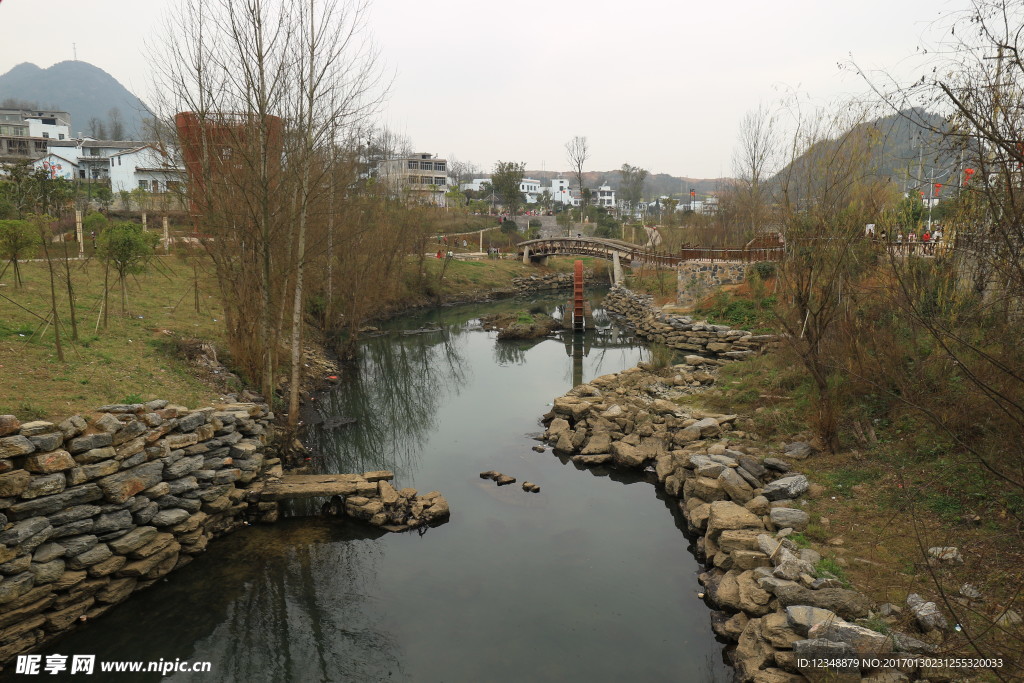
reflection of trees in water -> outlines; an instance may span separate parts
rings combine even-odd
[[[495,342],[493,357],[496,364],[500,366],[519,365],[525,364],[526,360],[526,353],[544,339],[536,340],[501,340]]]
[[[407,476],[413,474],[416,459],[426,439],[435,429],[435,416],[442,401],[452,392],[457,393],[467,380],[467,367],[460,348],[464,345],[459,328],[448,328],[426,334],[381,337],[369,340],[362,345],[360,358],[356,365],[349,368],[340,385],[320,400],[317,410],[325,420],[341,416],[357,418],[357,423],[337,430],[315,425],[309,432],[309,446],[324,457],[323,471],[356,472],[383,469],[396,470]]]
[[[299,544],[282,549],[275,543],[257,549],[244,581],[228,589],[234,593],[216,630],[198,643],[194,658],[211,661],[218,680],[241,680],[319,681],[404,679],[399,649],[392,635],[384,631],[372,603],[384,547],[367,539]]]

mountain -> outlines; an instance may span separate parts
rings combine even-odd
[[[899,187],[910,189],[922,186],[927,189],[932,182],[955,183],[961,168],[959,153],[951,149],[950,140],[944,135],[951,129],[945,118],[920,108],[913,108],[854,126],[846,135],[850,140],[865,137],[874,141],[868,166],[874,176],[888,179]],[[819,142],[781,170],[771,181],[780,185],[792,168],[798,172],[810,164],[818,164],[837,155],[840,143],[839,139],[827,139]]]
[[[117,108],[124,126],[124,139],[139,139],[145,135],[143,120],[154,116],[143,102],[104,70],[84,61],[64,61],[45,69],[30,63],[19,64],[0,77],[0,103],[13,100],[35,107],[70,112],[72,119],[71,135],[77,136],[79,132],[88,134],[93,117],[104,123],[109,130],[110,110]]]
[[[671,176],[667,173],[648,174],[645,181],[643,194],[646,199],[653,200],[663,195],[678,198],[688,197],[689,189],[695,189],[698,198],[719,193],[733,181],[729,178],[701,179]],[[621,190],[621,173],[619,169],[608,171],[594,171],[584,172],[584,186],[594,189],[605,183],[617,192]],[[523,176],[543,181],[559,177],[569,178],[571,187],[576,188],[575,176],[568,172],[526,170]]]

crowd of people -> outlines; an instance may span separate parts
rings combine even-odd
[[[881,230],[876,234],[873,224],[868,226],[866,232],[867,237],[871,240],[890,244],[899,253],[906,254],[934,256],[937,250],[941,250],[943,243],[943,235],[942,226],[938,223],[934,223],[930,229],[926,227],[922,229],[920,233],[912,230],[905,232],[899,231],[890,239],[886,230]]]

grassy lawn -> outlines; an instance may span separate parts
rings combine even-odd
[[[426,280],[432,293],[445,299],[455,299],[482,291],[497,289],[511,289],[513,278],[535,276],[556,272],[572,272],[575,259],[571,257],[550,258],[547,266],[524,265],[520,259],[508,257],[500,260],[490,259],[471,261],[452,260],[445,269],[443,259],[428,258],[425,263],[427,274]],[[584,263],[585,268],[594,270],[595,276],[591,279],[603,285],[607,283],[607,278],[604,274],[607,261],[587,257],[581,259]],[[439,278],[444,269],[444,280]]]
[[[63,279],[57,277],[57,306],[64,328],[64,363],[57,360],[53,327],[43,322],[50,310],[49,274],[45,263],[21,263],[25,288],[15,288],[11,268],[0,278],[0,414],[14,414],[23,419],[59,419],[109,403],[142,401],[161,398],[192,407],[206,404],[220,396],[220,391],[175,353],[177,339],[196,338],[212,342],[223,356],[222,312],[209,261],[200,258],[200,313],[195,312],[192,266],[175,255],[157,257],[144,273],[129,277],[127,314],[121,315],[120,291],[112,274],[107,330],[96,323],[100,317],[104,276],[102,264],[94,260],[71,262],[79,336],[78,342],[72,342],[68,303]],[[512,278],[572,270],[574,258],[552,259],[548,267],[525,265],[512,257],[503,260],[451,261],[441,281],[442,259],[426,260],[427,283],[442,300],[455,300],[493,289],[510,289]],[[409,303],[429,301],[422,293],[412,292]],[[601,267],[604,262],[587,259],[589,267]]]
[[[221,311],[212,278],[200,271],[200,314],[195,312],[191,267],[175,256],[157,257],[144,273],[129,278],[127,314],[121,315],[119,288],[111,287],[108,330],[96,325],[101,309],[104,273],[99,261],[72,262],[72,281],[75,287],[79,342],[72,342],[68,303],[63,279],[57,279],[57,307],[65,328],[63,364],[56,357],[53,326],[42,323],[50,308],[49,274],[45,263],[22,263],[25,288],[15,289],[10,268],[0,281],[0,348],[0,414],[16,414],[20,419],[59,418],[114,402],[163,398],[192,407],[214,400],[218,394],[168,351],[174,337],[196,337],[217,342],[222,338]]]

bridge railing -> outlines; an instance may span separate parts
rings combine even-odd
[[[757,243],[753,241],[744,247],[703,247],[691,245],[684,245],[676,251],[653,251],[627,244],[596,240],[592,241],[578,238],[552,238],[529,241],[530,253],[541,254],[568,253],[582,255],[589,255],[610,259],[617,252],[621,258],[632,263],[641,263],[663,267],[672,267],[684,261],[727,261],[748,263],[763,261],[782,261],[786,250],[781,242]]]
[[[716,261],[734,261],[747,262],[770,261],[782,261],[786,249],[782,246],[764,247],[744,247],[740,248],[726,247],[714,248],[685,245],[678,250],[679,260]]]

